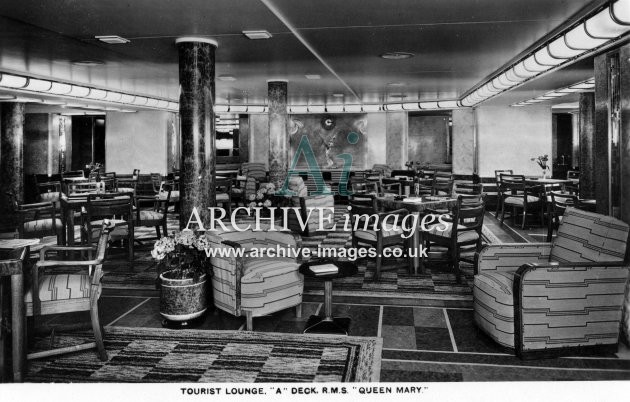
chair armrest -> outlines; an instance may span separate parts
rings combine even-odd
[[[514,319],[516,352],[520,356],[527,352],[554,348],[611,345],[615,350],[618,342],[629,264],[621,262],[587,262],[565,264],[551,263],[541,264],[531,263],[522,265],[515,274],[513,288],[515,311]]]
[[[475,274],[487,271],[514,272],[524,264],[531,263],[548,263],[549,256],[551,251],[551,243],[503,243],[505,244],[489,245],[483,248],[480,252],[476,254]]]
[[[40,261],[45,261],[45,256],[48,251],[85,251],[92,252],[96,251],[96,248],[91,246],[69,246],[53,245],[49,245],[51,246],[46,246],[41,249],[39,253],[40,255]]]

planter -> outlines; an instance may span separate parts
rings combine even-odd
[[[185,279],[172,279],[168,278],[168,270],[160,275],[160,313],[167,321],[184,322],[192,320],[204,314],[207,309],[207,274],[201,274],[198,282],[194,282],[193,278]]]

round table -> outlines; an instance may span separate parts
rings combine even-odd
[[[332,279],[347,277],[356,274],[358,270],[355,263],[348,261],[339,261],[327,259],[318,259],[301,264],[298,271],[305,276],[319,279],[324,281],[324,317],[316,315],[312,315],[307,322],[304,333],[337,334],[348,335],[351,319],[348,317],[333,317],[332,312]]]

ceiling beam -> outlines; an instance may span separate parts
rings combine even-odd
[[[336,72],[308,41],[304,38],[294,26],[270,0],[259,0],[290,30],[290,31],[322,64],[331,74],[335,76],[354,97],[361,103],[363,103],[361,98],[358,95]]]

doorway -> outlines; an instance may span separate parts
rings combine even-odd
[[[104,167],[105,161],[105,115],[100,115],[96,116],[72,116],[72,147],[71,166],[72,170],[83,170],[89,165],[99,163]]]

